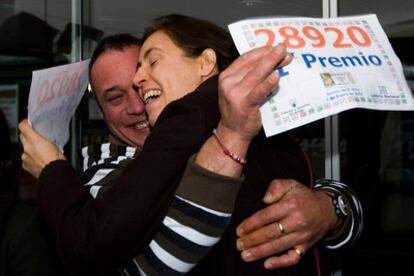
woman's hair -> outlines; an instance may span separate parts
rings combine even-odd
[[[231,62],[239,55],[236,48],[229,33],[218,26],[208,21],[177,14],[170,14],[153,19],[151,23],[144,31],[143,41],[144,41],[152,34],[158,31],[163,31],[172,39],[174,43],[186,53],[190,57],[199,57],[206,48],[211,48],[216,52],[218,69],[220,72],[231,64]]]

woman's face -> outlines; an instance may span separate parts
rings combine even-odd
[[[180,98],[196,89],[206,78],[203,73],[201,56],[195,58],[187,57],[184,51],[175,44],[167,34],[162,31],[157,31],[148,37],[142,46],[140,53],[138,68],[133,81],[135,85],[139,87],[140,96],[144,101],[149,123],[153,125],[161,112],[169,103]]]

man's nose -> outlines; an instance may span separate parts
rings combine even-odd
[[[131,91],[128,95],[127,108],[128,109],[126,109],[129,114],[141,114],[145,112],[145,106],[137,91]]]

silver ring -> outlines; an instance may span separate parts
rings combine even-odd
[[[284,229],[283,225],[279,222],[277,222],[279,230],[281,234],[284,234]]]
[[[304,253],[296,247],[293,247],[294,250],[299,257],[303,257],[304,255]]]

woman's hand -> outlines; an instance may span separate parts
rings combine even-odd
[[[284,66],[290,63],[293,58],[287,53],[286,48],[282,43],[274,47],[263,47],[252,50],[244,54],[238,58],[225,70],[219,75],[219,104],[222,117],[219,126],[221,132],[226,131],[230,131],[239,135],[242,140],[250,141],[259,131],[261,128],[260,106],[278,83],[280,78],[278,74],[275,70],[277,67]]]
[[[36,178],[38,178],[41,172],[47,165],[53,161],[61,159],[61,160],[65,160],[66,158],[56,145],[40,134],[34,129],[30,125],[26,119],[24,119],[19,123],[18,127],[20,131],[19,137],[24,149],[22,156],[23,168],[31,174]]]

